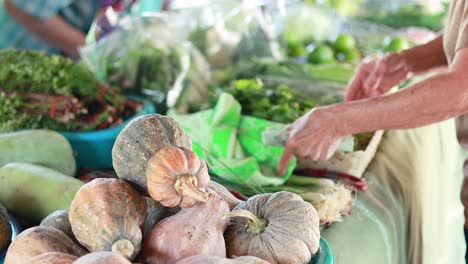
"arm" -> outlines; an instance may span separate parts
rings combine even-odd
[[[406,79],[413,74],[417,74],[438,67],[447,65],[447,63],[443,49],[443,37],[441,35],[433,40],[423,45],[417,46],[401,52],[389,53],[382,57],[363,62],[359,67],[349,85],[345,97],[345,101],[352,101],[379,96],[384,94],[393,87]]]
[[[325,160],[330,158],[336,150],[343,136],[374,131],[381,129],[402,129],[413,128],[445,120],[468,112],[468,77],[466,73],[468,69],[468,47],[457,52],[454,60],[450,67],[443,72],[397,92],[393,94],[317,108],[297,120],[289,127],[290,135],[278,168],[278,174],[283,175],[292,157],[296,155],[316,160]]]
[[[447,62],[443,48],[443,36],[441,33],[439,36],[427,43],[422,45],[416,46],[410,49],[399,52],[406,63],[409,71],[416,74],[435,68],[442,66],[447,66]]]
[[[347,125],[337,133],[343,135],[374,131],[380,129],[402,129],[413,128],[434,123],[458,116],[468,112],[468,76],[466,73],[468,70],[468,48],[457,51],[452,66],[441,73],[393,94],[388,95],[365,100],[330,106],[330,111],[335,113]]]
[[[85,41],[85,35],[81,32],[73,27],[59,16],[55,16],[47,20],[42,20],[30,15],[12,4],[9,0],[4,0],[5,9],[11,17],[12,17],[30,31],[35,34],[40,38],[48,43],[52,46],[59,49],[66,54],[73,57],[79,57],[78,47],[84,45]]]

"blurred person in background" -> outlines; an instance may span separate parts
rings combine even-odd
[[[96,14],[101,6],[101,1],[59,0],[31,0],[27,1],[23,0],[0,0],[0,2],[4,2],[0,6],[0,25],[2,25],[0,33],[0,49],[15,48],[29,50],[44,50],[51,53],[60,53],[75,58],[79,57],[78,47],[84,45],[86,34],[90,27]]]
[[[0,49],[13,48],[28,50],[42,50],[52,53],[59,53],[74,58],[79,58],[79,53],[78,48],[86,43],[86,36],[97,15],[101,17],[108,7],[112,7],[115,11],[120,11],[134,4],[136,0],[44,0],[0,0]],[[142,5],[151,5],[152,8],[157,5],[159,10],[162,6],[167,8],[170,1],[154,0],[142,0]]]

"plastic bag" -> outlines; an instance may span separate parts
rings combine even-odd
[[[154,14],[139,16],[127,16],[120,20],[118,28],[96,43],[89,44],[80,49],[82,58],[98,77],[114,86],[118,86],[129,92],[147,95],[161,107],[168,107],[183,106],[183,111],[188,111],[192,104],[199,105],[204,98],[210,78],[210,68],[203,56],[189,43],[185,42],[186,32],[178,14]],[[180,98],[185,103],[179,103]],[[161,108],[158,112],[165,112]],[[185,94],[189,96],[180,97]]]
[[[283,15],[280,7],[279,2],[273,1],[276,4],[262,4],[256,1],[233,1],[235,0],[221,1],[212,0],[206,2],[200,6],[194,6],[180,10],[179,11],[184,17],[190,32],[188,38],[207,58],[210,64],[214,67],[223,67],[233,63],[245,57],[272,57],[278,59],[282,58],[282,47],[278,37],[282,29],[283,23],[282,19]]]

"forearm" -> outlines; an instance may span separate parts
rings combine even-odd
[[[331,106],[331,111],[346,124],[340,133],[344,134],[354,134],[379,130],[404,129],[413,128],[439,122],[468,112],[468,76],[465,74],[460,74],[448,69],[443,73],[434,76],[405,89],[390,95]]]
[[[400,52],[408,67],[409,71],[416,74],[427,71],[431,69],[443,66],[447,66],[447,62],[443,48],[443,35],[441,34],[431,41],[425,44],[413,47],[413,48],[406,50]]]
[[[78,47],[84,45],[85,41],[85,35],[81,32],[73,27],[59,16],[56,16],[46,21],[38,19],[28,14],[12,4],[7,0],[5,0],[4,4],[7,12],[17,21],[25,27],[31,32],[54,47],[60,50],[66,54],[73,57],[79,57]]]

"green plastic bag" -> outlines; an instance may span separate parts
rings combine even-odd
[[[229,93],[222,93],[214,109],[207,110],[188,115],[178,115],[171,111],[167,115],[173,118],[188,132],[192,139],[193,151],[207,162],[211,172],[228,181],[239,184],[247,184],[255,186],[280,185],[289,179],[296,165],[295,159],[291,162],[285,175],[280,176],[275,173],[284,150],[283,146],[270,146],[262,144],[262,135],[265,130],[284,127],[284,125],[253,117],[241,115],[241,106]],[[345,139],[339,150],[352,148],[352,143]]]

